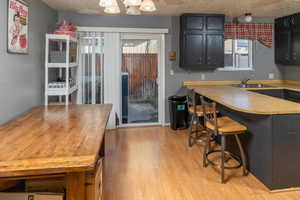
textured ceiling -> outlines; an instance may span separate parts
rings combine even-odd
[[[168,16],[176,16],[180,15],[184,13],[217,13],[224,14],[230,17],[237,17],[242,15],[247,12],[251,12],[254,17],[278,17],[287,15],[298,12],[300,11],[300,0],[154,0],[157,7],[157,11],[149,14],[153,15]],[[79,13],[94,14],[104,14],[103,9],[98,6],[99,0],[42,0],[46,3],[51,7],[57,10],[64,11],[74,11]],[[122,13],[126,13],[123,6],[122,0],[118,0],[119,5],[122,9]]]

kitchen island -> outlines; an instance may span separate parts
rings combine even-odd
[[[104,138],[107,121],[108,121],[112,105],[70,105],[68,106],[61,105],[57,106],[39,106],[24,114],[12,121],[0,127],[0,181],[31,179],[56,176],[65,176],[67,200],[85,200],[85,173],[95,169],[99,160],[104,156]]]
[[[241,138],[247,154],[250,171],[263,183],[270,189],[274,190],[300,187],[300,153],[300,104],[296,101],[300,102],[300,84],[288,82],[268,82],[275,87],[263,88],[238,88],[231,86],[232,82],[229,83],[225,82],[208,83],[194,82],[185,83],[186,87],[195,89],[195,92],[216,102],[221,114],[228,116],[248,127],[248,132]],[[233,151],[237,150],[233,143],[229,142],[227,148]],[[290,99],[291,93],[294,98]]]

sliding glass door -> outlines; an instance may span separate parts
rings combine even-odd
[[[79,103],[86,104],[99,104],[103,103],[103,69],[104,55],[103,51],[104,41],[102,33],[92,32],[85,32],[80,34],[80,75],[79,74],[80,80],[80,87],[79,91],[80,95],[79,99]]]
[[[122,84],[122,125],[131,124],[140,124],[159,123],[159,72],[160,44],[160,40],[152,36],[131,35],[122,36],[121,44],[122,46],[122,76],[121,80]]]
[[[164,38],[162,34],[129,34],[113,32],[80,32],[80,52],[79,50],[80,66],[78,71],[79,87],[77,102],[80,104],[98,104],[109,103],[114,105],[111,114],[108,127],[113,128],[119,125],[123,126],[140,125],[157,125],[163,123],[164,115],[164,89],[160,84],[160,79],[164,80],[163,77],[164,72],[162,66],[164,55]]]

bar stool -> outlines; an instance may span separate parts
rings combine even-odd
[[[247,169],[247,163],[245,153],[239,138],[239,135],[245,133],[247,130],[247,128],[241,124],[235,121],[228,117],[217,117],[216,108],[216,103],[214,102],[210,103],[206,101],[202,96],[201,98],[201,102],[203,106],[204,122],[205,127],[211,136],[221,136],[221,150],[210,150],[210,141],[207,141],[204,149],[203,158],[203,165],[205,168],[209,164],[213,166],[221,169],[221,183],[225,183],[224,172],[225,169],[236,169],[242,166],[243,170],[243,176],[246,176],[248,172]],[[225,150],[226,146],[226,137],[232,134],[235,138],[239,148],[240,152],[240,156],[234,154]],[[221,164],[219,165],[215,163],[209,159],[209,155],[216,153],[221,154]],[[233,158],[237,160],[238,164],[234,166],[225,166],[225,164],[229,159],[227,158]]]
[[[197,105],[197,95],[194,90],[195,89],[190,89],[188,92],[188,99],[187,97],[188,103],[188,111],[190,116],[189,127],[189,132],[188,143],[190,147],[194,145],[197,142],[203,142],[207,143],[203,140],[207,140],[207,133],[204,127],[203,120],[203,114],[204,116],[203,110],[203,106],[201,105]],[[212,109],[208,109],[207,112],[212,112]],[[193,130],[193,127],[195,127],[195,130]]]

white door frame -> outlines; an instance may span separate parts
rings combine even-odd
[[[121,40],[124,39],[150,39],[157,40],[160,52],[159,51],[158,68],[158,111],[159,115],[157,123],[142,123],[124,124],[120,123],[121,128],[122,127],[143,126],[161,125],[165,126],[165,36],[164,34],[150,33],[123,33],[121,36]],[[120,118],[123,115],[121,114]]]

